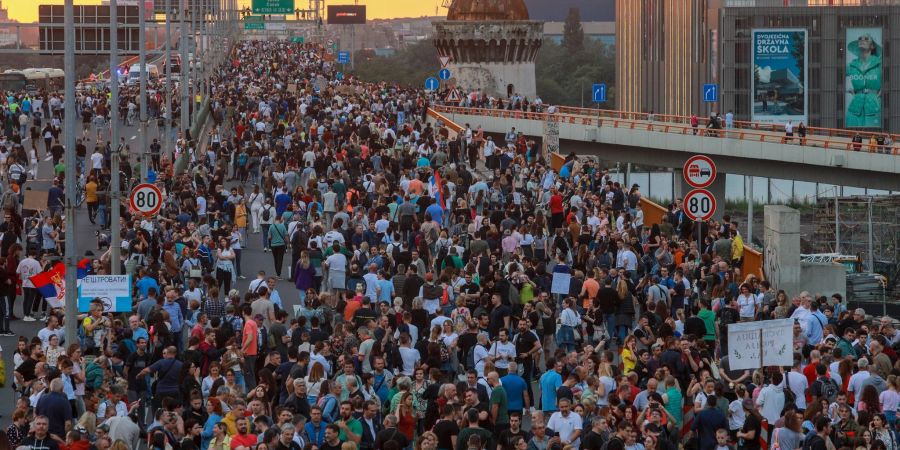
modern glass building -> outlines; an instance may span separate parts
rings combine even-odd
[[[616,17],[616,69],[617,109],[665,114],[689,115],[693,113],[704,115],[713,107],[703,102],[703,84],[716,82],[717,13],[722,0],[617,0],[615,9]]]
[[[890,106],[900,104],[900,71],[896,70],[900,60],[892,54],[892,42],[900,38],[900,0],[727,0],[719,16],[721,65],[720,74],[723,111],[733,110],[736,119],[782,123],[800,118],[812,126],[900,132],[900,111]]]

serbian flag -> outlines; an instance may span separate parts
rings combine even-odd
[[[39,273],[29,278],[34,285],[43,297],[49,299],[55,299],[59,301],[63,300],[65,296],[65,266],[61,261],[53,266],[50,270]]]
[[[82,279],[90,274],[91,266],[91,260],[87,258],[83,258],[78,262],[77,267],[77,279]]]
[[[442,181],[439,174],[439,171],[435,170],[433,175],[432,184],[432,189],[433,195],[436,201],[443,211],[445,208],[442,189],[443,187]]]

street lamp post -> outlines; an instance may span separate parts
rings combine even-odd
[[[164,131],[165,135],[162,141],[164,152],[171,153],[171,145],[170,141],[171,135],[172,101],[171,76],[172,78],[171,63],[171,0],[166,0],[165,5],[165,57],[166,65],[165,102]],[[183,73],[183,60],[180,69]]]
[[[76,192],[75,163],[76,165],[75,149],[77,118],[75,98],[75,61],[74,0],[65,0],[64,9],[64,29],[65,35],[64,70],[65,74],[64,95],[64,122],[65,160],[66,165],[65,176],[65,216],[66,232],[64,260],[66,269],[65,282],[68,289],[65,290],[65,318],[68,324],[65,328],[66,342],[72,343],[77,342],[77,328],[76,324],[78,314],[76,285],[77,277],[75,235],[77,237],[75,215]]]
[[[118,275],[121,271],[121,247],[119,238],[120,222],[120,204],[121,200],[119,158],[118,106],[119,102],[118,85],[119,81],[118,62],[118,35],[117,0],[110,0],[110,26],[111,30],[110,47],[110,61],[111,103],[110,107],[111,147],[111,177],[109,186],[110,204],[110,248],[111,274]]]
[[[180,46],[181,48],[182,62],[180,82],[181,91],[180,122],[180,127],[185,136],[189,128],[189,114],[190,104],[188,86],[190,73],[192,72],[191,65],[188,56],[188,34],[186,17],[189,13],[188,0],[181,0],[182,7],[180,16],[181,34],[181,41]]]
[[[141,148],[139,153],[143,156],[140,165],[142,182],[146,182],[147,178],[148,159],[147,144],[147,102],[148,98],[147,93],[147,75],[149,70],[147,66],[146,55],[146,40],[145,23],[146,3],[142,0],[139,3],[139,47],[140,83],[140,120],[139,135]]]

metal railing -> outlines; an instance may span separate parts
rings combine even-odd
[[[460,114],[520,120],[553,121],[584,126],[606,127],[700,136],[789,145],[799,145],[829,149],[898,155],[898,149],[892,145],[890,147],[866,142],[854,143],[848,134],[866,136],[885,135],[880,133],[857,133],[847,130],[808,128],[807,137],[787,136],[779,126],[748,122],[735,122],[735,127],[722,129],[707,128],[703,126],[694,127],[690,125],[690,117],[667,115],[654,115],[654,120],[650,121],[647,113],[639,113],[568,107],[559,107],[556,113],[539,112],[434,105],[430,107],[441,114]],[[832,133],[821,135],[812,133],[812,131],[826,131]],[[838,132],[846,133],[841,136]]]

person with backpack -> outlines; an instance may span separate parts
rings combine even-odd
[[[262,236],[263,251],[267,253],[270,249],[270,244],[269,229],[274,222],[275,208],[272,204],[271,198],[266,198],[264,204],[260,210],[259,215],[259,225],[261,226]]]
[[[840,390],[840,388],[835,380],[827,374],[828,367],[824,364],[820,362],[814,365],[817,377],[810,388],[810,392],[813,402],[817,403],[823,399],[825,399],[830,404],[834,402]]]

